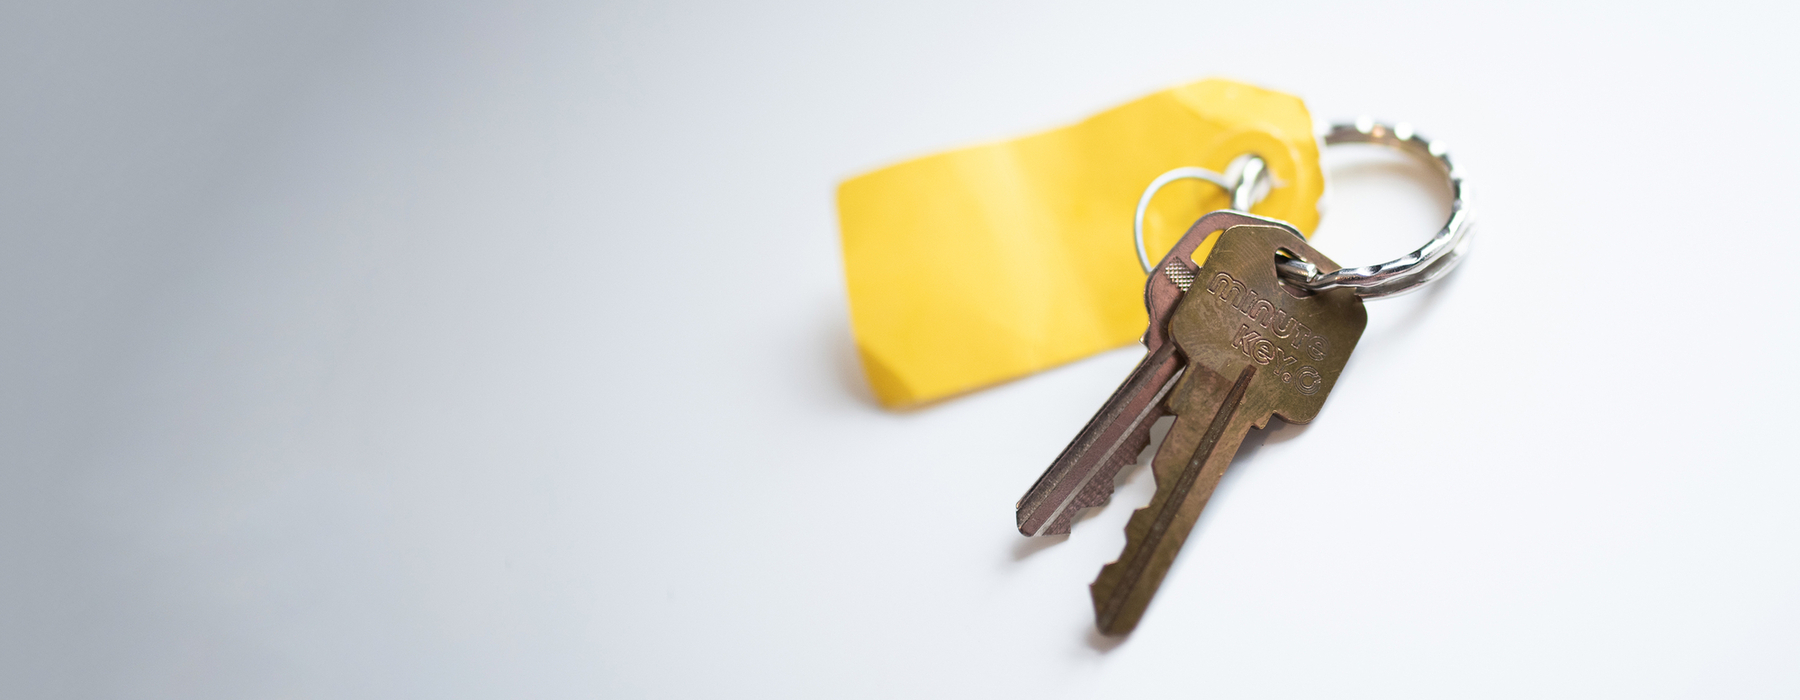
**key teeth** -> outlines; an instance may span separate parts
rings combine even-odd
[[[1116,487],[1115,482],[1122,467],[1136,463],[1151,440],[1150,433],[1154,424],[1169,413],[1164,401],[1181,371],[1172,345],[1152,350],[1095,416],[1015,506],[1017,527],[1023,536],[1067,535],[1083,509],[1107,506]],[[1102,460],[1098,465],[1086,461],[1090,455]],[[1032,503],[1030,509],[1021,509],[1026,502]],[[1078,488],[1073,494],[1063,490]]]
[[[1151,503],[1144,506],[1134,509],[1129,517],[1125,531],[1128,538],[1127,548],[1121,551],[1120,555],[1102,566],[1101,573],[1094,583],[1090,584],[1091,589],[1105,579],[1107,571],[1120,565],[1125,558],[1125,553],[1130,550],[1129,543],[1130,534],[1133,530],[1132,525],[1139,517],[1152,509]]]
[[[1099,494],[1097,501],[1084,500],[1084,495],[1091,493],[1090,489],[1077,495],[1058,517],[1045,525],[1037,532],[1032,532],[1021,517],[1017,523],[1020,533],[1028,537],[1040,536],[1071,535],[1074,520],[1084,511],[1090,508],[1103,506],[1110,502],[1111,492]]]
[[[1075,498],[1058,522],[1064,532],[1069,531],[1080,510],[1108,505],[1116,489],[1116,481],[1122,472],[1139,463],[1139,456],[1151,442],[1150,427],[1166,413],[1158,409],[1149,415],[1145,427],[1127,438],[1101,471]]]
[[[1098,495],[1098,500],[1084,500],[1082,496],[1093,492],[1090,488],[1077,496],[1058,518],[1047,525],[1040,535],[1067,535],[1072,533],[1072,525],[1082,512],[1090,508],[1102,507],[1110,502],[1111,493],[1110,489],[1106,492]]]
[[[1102,507],[1109,504],[1114,491],[1112,482],[1119,471],[1115,467],[1110,477],[1104,479],[1098,478],[1091,482],[1071,500],[1069,506],[1040,534],[1071,534],[1073,522],[1087,509]],[[1104,485],[1096,486],[1104,480]]]
[[[1119,637],[1129,635],[1141,621],[1144,610],[1121,609],[1115,612],[1111,618],[1102,617],[1107,601],[1124,582],[1117,579],[1122,574],[1116,573],[1132,549],[1134,532],[1141,532],[1144,526],[1137,523],[1142,518],[1152,518],[1152,503],[1133,510],[1126,527],[1127,545],[1115,559],[1104,564],[1094,582],[1089,585],[1090,593],[1095,609],[1097,630],[1104,636]],[[1099,589],[1104,581],[1108,587],[1104,593]]]
[[[1148,415],[1146,426],[1127,438],[1087,484],[1072,497],[1067,507],[1054,519],[1034,534],[1028,531],[1022,515],[1017,519],[1020,532],[1026,536],[1071,535],[1074,521],[1080,517],[1084,510],[1107,506],[1116,490],[1116,481],[1120,473],[1127,468],[1139,463],[1139,456],[1150,443],[1150,425],[1165,415],[1165,411],[1157,410]]]

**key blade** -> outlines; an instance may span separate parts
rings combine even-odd
[[[1151,426],[1166,413],[1162,401],[1180,374],[1180,358],[1173,343],[1164,343],[1155,352],[1149,353],[1018,503],[1017,522],[1020,532],[1027,536],[1069,534],[1074,517],[1081,509],[1105,504],[1113,491],[1116,474],[1126,465],[1131,464],[1149,443]]]
[[[1131,514],[1125,549],[1118,560],[1104,567],[1091,588],[1099,630],[1111,636],[1129,633],[1140,620],[1250,428],[1263,426],[1274,415],[1295,422],[1307,422],[1317,415],[1366,325],[1366,312],[1351,289],[1307,293],[1287,288],[1276,275],[1275,256],[1284,251],[1325,268],[1337,268],[1285,228],[1262,225],[1238,225],[1224,232],[1169,322],[1169,336],[1189,363],[1167,406],[1178,417],[1152,463],[1157,489],[1148,506]]]
[[[1245,365],[1231,381],[1205,367],[1190,365],[1181,386],[1180,413],[1152,464],[1158,488],[1150,504],[1134,512],[1127,525],[1127,545],[1118,560],[1105,566],[1090,588],[1096,612],[1096,625],[1103,634],[1117,636],[1129,633],[1137,625],[1250,427],[1241,408],[1257,370],[1254,365]]]
[[[1145,300],[1149,324],[1143,340],[1149,353],[1017,503],[1016,524],[1024,536],[1060,535],[1070,533],[1074,519],[1082,509],[1105,505],[1110,499],[1118,472],[1132,463],[1149,444],[1151,426],[1167,413],[1162,400],[1179,376],[1185,361],[1168,337],[1167,323],[1177,304],[1194,281],[1200,266],[1192,260],[1196,251],[1213,234],[1235,226],[1252,224],[1286,226],[1282,223],[1234,211],[1217,211],[1201,217],[1164,257],[1146,281]]]

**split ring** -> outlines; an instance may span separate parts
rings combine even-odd
[[[1152,268],[1144,242],[1143,222],[1150,201],[1162,187],[1176,180],[1195,179],[1213,183],[1232,195],[1232,209],[1246,212],[1257,202],[1266,196],[1271,187],[1270,177],[1263,159],[1252,154],[1246,154],[1234,160],[1223,175],[1203,168],[1195,167],[1177,168],[1164,173],[1152,181],[1140,198],[1134,218],[1134,238],[1138,257],[1145,272],[1150,273]]]
[[[1449,219],[1441,229],[1419,249],[1390,262],[1323,273],[1309,263],[1292,259],[1282,259],[1276,267],[1284,281],[1314,292],[1343,287],[1351,288],[1357,296],[1368,299],[1399,295],[1433,282],[1447,274],[1459,264],[1467,248],[1473,220],[1465,202],[1466,188],[1461,173],[1455,168],[1445,149],[1415,132],[1409,124],[1401,123],[1391,126],[1364,117],[1351,124],[1334,124],[1324,137],[1324,144],[1369,143],[1391,147],[1432,163],[1447,178],[1452,197]]]
[[[1365,300],[1407,293],[1443,277],[1458,265],[1466,250],[1473,221],[1465,200],[1466,185],[1443,147],[1416,133],[1408,123],[1389,125],[1364,117],[1353,123],[1335,123],[1323,137],[1324,144],[1367,143],[1391,147],[1430,162],[1447,178],[1452,196],[1449,219],[1441,229],[1420,248],[1400,258],[1381,264],[1321,273],[1315,265],[1296,259],[1281,259],[1276,268],[1284,281],[1313,292],[1346,287]],[[1262,160],[1252,155],[1240,157],[1229,170],[1237,170],[1235,179],[1200,168],[1176,168],[1154,179],[1140,198],[1134,222],[1134,237],[1140,262],[1148,274],[1152,268],[1144,245],[1143,218],[1151,198],[1163,186],[1178,179],[1201,179],[1233,192],[1233,208],[1243,212],[1268,192],[1269,178]]]

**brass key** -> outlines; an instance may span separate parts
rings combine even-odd
[[[1254,224],[1281,227],[1297,235],[1286,223],[1225,209],[1199,219],[1154,269],[1146,282],[1145,299],[1150,323],[1142,341],[1148,352],[1135,369],[1016,505],[1018,529],[1026,536],[1069,534],[1073,519],[1081,509],[1104,505],[1113,493],[1115,477],[1122,467],[1132,463],[1149,443],[1151,426],[1166,413],[1164,398],[1188,361],[1168,339],[1167,330],[1174,310],[1198,272],[1199,265],[1193,262],[1192,253],[1209,235],[1237,225]]]
[[[1135,628],[1249,429],[1265,427],[1271,415],[1292,423],[1306,423],[1315,418],[1365,328],[1367,317],[1361,299],[1347,287],[1308,294],[1278,280],[1277,255],[1312,263],[1324,274],[1340,269],[1287,228],[1260,223],[1230,227],[1222,235],[1169,320],[1169,337],[1187,360],[1183,375],[1169,395],[1166,407],[1177,417],[1152,462],[1157,491],[1148,506],[1134,512],[1128,523],[1126,547],[1118,560],[1105,566],[1091,588],[1099,631],[1108,635],[1123,635]]]

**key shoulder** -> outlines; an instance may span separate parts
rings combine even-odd
[[[1235,376],[1247,365],[1255,370],[1241,410],[1246,419],[1261,427],[1271,414],[1293,423],[1307,423],[1318,414],[1368,323],[1362,300],[1347,288],[1311,294],[1280,282],[1274,262],[1278,251],[1288,251],[1328,272],[1340,268],[1287,228],[1249,223],[1224,230],[1170,320],[1170,336],[1192,365],[1201,365],[1220,375]]]

